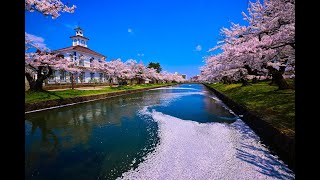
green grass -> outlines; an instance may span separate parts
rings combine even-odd
[[[87,96],[100,94],[104,94],[114,92],[119,92],[129,90],[141,89],[145,88],[162,86],[165,84],[139,84],[141,85],[126,86],[110,87],[106,87],[102,89],[96,90],[73,90],[71,89],[59,91],[53,91],[33,92],[28,92],[30,91],[25,92],[25,103],[32,103],[51,100],[60,99],[72,98],[74,97]],[[168,83],[173,85],[175,83]]]
[[[275,127],[284,133],[290,136],[294,136],[295,132],[295,90],[291,89],[283,90],[278,90],[278,86],[271,86],[267,84],[271,81],[267,81],[263,82],[260,82],[251,86],[241,86],[241,84],[232,84],[228,85],[220,83],[214,84],[207,84],[211,87],[217,90],[226,95],[238,103],[246,106],[249,110],[254,112],[264,120],[270,123]],[[288,80],[289,85],[294,82],[292,80]]]

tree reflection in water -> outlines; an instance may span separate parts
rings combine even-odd
[[[26,169],[26,178],[36,174],[39,169],[50,169],[58,168],[62,163],[65,167],[63,171],[67,171],[71,174],[82,168],[86,168],[88,171],[98,171],[97,164],[93,163],[100,163],[100,166],[103,170],[101,175],[105,174],[105,172],[116,167],[115,165],[110,166],[110,161],[120,167],[119,163],[124,161],[129,162],[133,161],[134,154],[128,156],[131,152],[125,146],[130,146],[137,151],[145,145],[147,137],[141,139],[139,136],[148,136],[146,128],[147,124],[138,119],[138,110],[147,105],[159,104],[164,97],[161,93],[155,92],[144,92],[102,100],[55,109],[36,113],[26,114],[26,123],[30,123],[31,127],[30,133],[27,137],[25,161]],[[130,168],[128,162],[128,166],[121,165],[121,169],[126,168]],[[73,158],[73,162],[66,159]],[[52,177],[59,176],[52,173]],[[77,161],[84,163],[81,166]],[[89,163],[92,169],[88,168]]]

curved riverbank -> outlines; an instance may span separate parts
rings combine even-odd
[[[139,89],[127,90],[116,92],[112,92],[101,94],[92,95],[75,97],[71,98],[65,98],[50,100],[37,102],[29,103],[25,103],[25,113],[28,113],[40,111],[44,110],[57,108],[82,103],[98,100],[103,99],[129,94],[146,91],[152,89],[158,88],[161,87],[172,86],[172,84],[169,84],[160,86],[152,87],[148,87]]]
[[[273,126],[269,123],[265,121],[258,115],[252,112],[246,107],[237,103],[233,100],[224,94],[217,90],[205,84],[204,84],[207,88],[211,90],[233,111],[237,114],[243,116],[241,119],[251,128],[259,135],[264,144],[269,145],[270,150],[274,152],[295,172],[295,138],[286,135]]]

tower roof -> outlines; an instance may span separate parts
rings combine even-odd
[[[88,40],[90,39],[83,36],[77,35],[73,36],[70,36],[70,38],[75,38],[76,37],[83,38],[87,40]]]
[[[74,29],[75,30],[82,30],[83,31],[83,29],[81,29],[79,26]]]
[[[83,53],[87,53],[88,54],[97,56],[101,57],[105,57],[105,58],[107,57],[103,55],[90,49],[89,48],[77,45],[78,46],[72,46],[64,48],[58,49],[59,50],[54,50],[53,53],[62,53],[70,51],[78,51]]]

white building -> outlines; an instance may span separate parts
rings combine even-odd
[[[61,55],[66,58],[70,58],[77,61],[81,56],[83,60],[80,61],[78,66],[83,67],[90,67],[90,63],[94,60],[98,60],[98,61],[102,62],[106,60],[106,56],[103,55],[88,48],[88,38],[84,37],[83,30],[79,27],[75,28],[76,35],[70,37],[72,41],[72,46],[67,47],[52,51]],[[97,82],[101,83],[105,83],[109,82],[109,77],[102,73],[92,72],[85,70],[80,73],[78,77],[74,78],[76,83],[93,83]],[[62,84],[71,83],[70,79],[71,75],[69,72],[58,70],[54,70],[52,76],[48,80],[47,84],[53,84],[57,83]]]
[[[187,75],[185,74],[181,74],[177,72],[173,73],[176,75],[180,75],[181,76],[185,79],[187,79]]]

